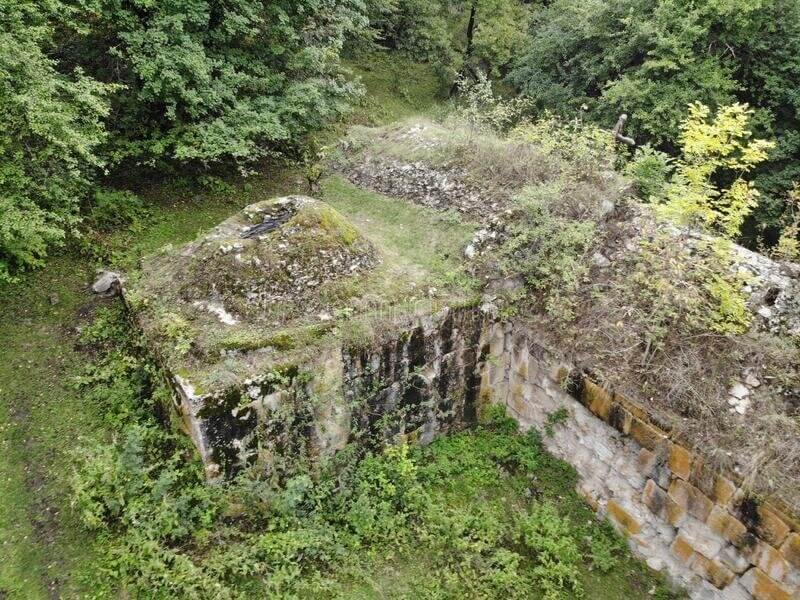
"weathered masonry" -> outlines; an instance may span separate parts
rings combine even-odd
[[[525,427],[544,427],[550,415],[565,407],[569,416],[563,424],[553,427],[553,437],[543,437],[549,451],[574,465],[581,478],[578,490],[598,513],[606,516],[629,540],[632,550],[653,569],[664,570],[688,589],[693,598],[796,600],[800,597],[800,522],[786,507],[747,496],[736,477],[705,468],[702,457],[676,442],[636,403],[604,389],[579,373],[571,373],[537,342],[536,334],[508,323],[489,324],[484,338],[490,348],[489,359],[482,371],[481,396],[506,405],[509,411]]]
[[[499,319],[474,293],[434,290],[423,265],[413,254],[397,257],[397,248],[386,247],[364,227],[357,228],[329,205],[309,198],[289,197],[251,205],[194,243],[146,259],[141,274],[123,284],[124,299],[174,387],[176,413],[199,451],[211,480],[249,466],[279,472],[288,461],[317,461],[352,443],[376,446],[407,440],[421,442],[476,422],[482,406],[501,403],[523,425],[553,432],[543,437],[550,452],[574,465],[580,476],[579,491],[600,516],[607,517],[629,540],[634,553],[687,588],[693,598],[796,600],[800,597],[800,522],[786,505],[751,495],[739,477],[711,469],[701,455],[674,437],[668,425],[634,401],[603,387],[565,361],[530,324]]]

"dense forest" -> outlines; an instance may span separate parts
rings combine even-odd
[[[553,114],[564,120],[578,119],[610,129],[621,113],[629,114],[628,129],[651,167],[669,172],[671,159],[679,153],[681,126],[695,101],[715,109],[739,103],[750,106],[748,134],[775,142],[752,176],[759,196],[741,234],[750,246],[775,245],[781,232],[795,233],[798,195],[791,190],[800,177],[800,5],[792,0],[557,0],[550,2],[511,0],[394,0],[212,1],[36,0],[4,3],[0,11],[0,96],[3,105],[0,149],[0,279],[9,280],[23,270],[39,265],[50,250],[78,237],[93,215],[102,219],[136,202],[125,190],[135,186],[134,178],[177,172],[203,174],[253,170],[258,161],[273,158],[300,159],[311,134],[345,114],[363,90],[343,65],[342,58],[379,47],[435,65],[444,95],[457,96],[459,81],[488,77],[503,94],[527,98],[526,117]],[[734,175],[719,171],[715,185],[726,186]]]

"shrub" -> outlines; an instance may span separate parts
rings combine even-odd
[[[711,121],[711,109],[699,103],[689,105],[689,117],[682,123],[680,139],[683,154],[676,162],[675,173],[664,191],[661,212],[679,222],[689,224],[734,240],[738,236],[745,219],[757,204],[758,191],[743,177],[764,160],[774,144],[764,140],[752,139],[747,123],[754,112],[745,105],[735,104],[721,108]],[[721,179],[732,182],[722,190],[717,183]]]
[[[796,184],[790,193],[789,192],[787,206],[784,214],[782,231],[777,244],[771,251],[772,256],[778,260],[795,261],[800,261],[800,185]]]
[[[641,197],[647,201],[656,200],[663,197],[673,169],[673,159],[667,154],[654,149],[649,144],[637,148],[633,160],[625,166],[625,174],[632,178]]]
[[[562,197],[562,187],[558,184],[547,184],[527,188],[518,196],[518,217],[511,223],[509,241],[502,248],[504,270],[510,274],[523,274],[527,286],[540,293],[546,312],[558,320],[567,321],[573,319],[578,289],[589,268],[587,257],[595,242],[596,226],[592,220],[576,220],[557,215],[552,208]]]
[[[569,593],[574,597],[582,597],[583,589],[579,578],[580,574],[578,567],[581,561],[581,553],[573,535],[573,527],[567,519],[560,517],[554,505],[548,501],[534,504],[529,514],[524,516],[520,524],[521,539],[527,548],[534,552],[536,564],[533,571],[536,580],[544,593],[544,598],[548,600],[559,600]]]
[[[94,192],[94,199],[88,217],[89,224],[94,228],[106,232],[121,228],[136,226],[147,216],[148,212],[140,198],[131,192],[106,189],[101,189]]]

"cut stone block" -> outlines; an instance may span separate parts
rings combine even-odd
[[[771,578],[777,581],[782,581],[786,575],[789,569],[789,565],[781,553],[770,545],[763,542],[759,541],[749,554],[749,560]]]
[[[697,488],[689,483],[679,479],[674,479],[670,485],[668,492],[670,497],[679,505],[687,510],[688,513],[701,521],[705,521],[708,517],[711,511],[713,504],[710,499]]]
[[[676,444],[671,444],[669,453],[668,466],[673,473],[678,477],[684,480],[688,480],[691,471],[692,457],[691,453],[683,447]]]
[[[746,573],[741,579],[742,584],[753,596],[757,600],[793,600],[791,590],[770,578],[770,577],[758,568],[753,568]]]
[[[694,548],[690,541],[683,535],[679,534],[675,539],[671,547],[671,551],[684,566],[691,566],[696,553]]]
[[[734,573],[717,560],[709,559],[701,555],[697,555],[692,565],[692,569],[703,578],[719,589],[723,589],[733,581],[735,577]]]
[[[789,534],[780,549],[781,553],[788,562],[796,568],[800,570],[800,534],[792,532],[794,533]]]
[[[641,446],[650,450],[655,449],[658,445],[666,440],[664,433],[651,425],[638,418],[634,417],[631,422],[630,429],[630,434]]]
[[[630,536],[638,534],[642,531],[642,523],[632,514],[618,502],[612,499],[608,501],[607,506],[608,516],[618,527],[625,535]]]
[[[707,523],[711,530],[736,546],[741,546],[747,533],[746,527],[737,519],[722,507],[715,505],[707,519]]]

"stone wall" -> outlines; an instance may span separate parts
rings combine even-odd
[[[176,389],[176,403],[186,430],[196,444],[211,479],[236,472],[244,466],[256,463],[265,469],[279,469],[281,464],[329,456],[351,442],[367,446],[378,446],[406,439],[430,442],[434,436],[477,421],[479,342],[485,327],[483,314],[469,306],[414,318],[365,348],[353,348],[337,344],[321,345],[300,364],[290,364],[274,372],[242,381],[214,394],[199,394],[186,380],[174,374],[171,378]]]
[[[350,442],[374,446],[405,440],[429,442],[433,437],[476,422],[481,403],[503,403],[522,426],[553,432],[542,436],[546,447],[554,455],[574,465],[580,477],[578,491],[601,517],[607,517],[628,539],[634,553],[690,591],[692,599],[800,600],[800,522],[783,507],[748,496],[737,479],[711,470],[700,457],[670,437],[669,431],[635,402],[603,389],[580,373],[573,372],[537,340],[535,332],[521,325],[494,322],[475,308],[464,308],[421,317],[369,348],[330,347],[288,374],[284,381],[253,378],[219,396],[201,397],[176,378],[184,421],[205,460],[211,477],[245,464],[260,463],[266,468],[278,468],[282,460],[330,455]]]
[[[489,324],[483,342],[489,353],[482,371],[480,398],[505,405],[522,426],[552,429],[553,436],[543,435],[548,451],[574,465],[580,475],[579,492],[600,515],[606,516],[628,538],[632,550],[652,568],[665,571],[673,580],[688,588],[692,598],[780,600],[800,600],[800,523],[781,507],[749,497],[735,480],[706,468],[701,458],[676,442],[636,403],[607,391],[581,375],[568,372],[544,347],[537,344],[535,333],[507,324]],[[565,421],[549,416],[565,409],[568,416]]]

